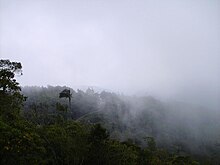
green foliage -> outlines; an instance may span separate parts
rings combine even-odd
[[[33,126],[21,119],[17,121],[14,121],[13,125],[10,125],[0,120],[0,135],[1,133],[0,140],[0,158],[1,156],[0,164],[38,164],[44,161],[45,148],[43,146],[43,141],[37,133]]]
[[[127,145],[124,143],[120,143],[119,141],[113,140],[108,142],[108,148],[107,152],[108,158],[110,162],[110,164],[130,165],[136,165],[140,163],[140,156],[139,154],[140,150],[135,147],[137,146],[133,145]]]
[[[148,137],[144,138],[146,139],[148,146],[149,150],[154,151],[156,150],[156,143],[153,137]]]
[[[0,60],[0,105],[0,115],[5,117],[3,118],[7,120],[8,121],[10,121],[17,117],[19,112],[20,112],[21,106],[25,98],[24,96],[20,94],[20,91],[21,89],[18,82],[16,82],[15,75],[21,75],[22,73],[22,68],[21,63],[13,62],[8,61],[10,60]]]
[[[60,103],[56,103],[56,110],[60,112],[67,112],[67,108],[68,108],[65,104],[65,106]]]
[[[95,124],[92,128],[91,130],[89,139],[91,142],[92,143],[96,145],[96,144],[100,144],[106,142],[104,141],[108,140],[109,136],[109,134],[106,129],[105,129],[99,124]]]
[[[62,125],[72,120],[77,119],[76,121],[90,125],[89,128],[94,128],[93,124],[98,123],[109,131],[109,138],[99,147],[93,147],[92,149],[91,137],[88,137],[90,140],[88,148],[89,151],[85,157],[84,162],[90,162],[94,161],[88,156],[96,158],[94,160],[106,161],[107,157],[107,142],[112,139],[116,139],[120,141],[124,141],[128,139],[132,139],[132,143],[145,149],[138,154],[138,162],[148,162],[152,159],[155,163],[167,161],[170,162],[172,158],[171,154],[183,156],[189,155],[198,160],[204,161],[203,158],[193,154],[201,152],[191,152],[186,144],[194,144],[196,139],[190,138],[191,134],[187,134],[185,125],[179,128],[178,125],[170,126],[175,118],[171,120],[171,123],[167,123],[166,121],[170,114],[166,109],[163,109],[162,103],[154,99],[146,97],[142,98],[133,98],[116,95],[116,94],[107,92],[97,93],[91,90],[87,90],[87,92],[80,90],[75,91],[70,89],[73,94],[72,104],[72,108],[68,109],[67,113],[64,111],[57,111],[57,107],[56,105],[58,102],[61,106],[68,107],[68,100],[63,99],[59,99],[59,92],[69,87],[53,87],[49,86],[46,88],[30,87],[23,90],[24,94],[29,96],[25,104],[25,109],[24,114],[30,113],[33,108],[32,105],[35,104],[38,124],[42,126],[55,124],[56,123]],[[137,108],[134,104],[130,104],[130,102],[134,102],[139,105],[143,104],[138,110],[136,114],[131,114],[132,109]],[[34,122],[34,120],[29,114],[26,119]],[[216,154],[215,162],[219,162],[218,155]],[[142,140],[145,136],[150,137],[155,137]],[[146,155],[153,155],[153,157],[146,158]],[[207,155],[204,159],[211,159],[212,157],[208,158]],[[67,120],[65,120],[65,114],[67,114]],[[97,153],[101,153],[98,159]],[[157,154],[160,155],[158,159]]]
[[[85,92],[78,90],[77,92],[71,91],[73,94],[72,108],[68,111],[67,106],[68,102],[64,100],[60,101],[58,97],[61,87],[49,87],[39,92],[39,96],[32,95],[25,107],[25,111],[20,112],[23,106],[24,96],[20,93],[20,89],[19,85],[14,78],[16,74],[21,74],[22,67],[20,63],[12,62],[8,60],[0,60],[0,141],[0,164],[41,164],[86,165],[143,165],[147,164],[152,165],[193,164],[198,164],[190,157],[171,153],[163,149],[157,148],[156,141],[153,137],[146,137],[147,147],[139,146],[135,138],[122,142],[118,139],[112,139],[109,131],[100,124],[89,124],[89,121],[94,121],[98,123],[100,119],[108,128],[111,127],[110,131],[114,131],[120,135],[125,131],[128,135],[132,135],[135,131],[135,123],[131,118],[129,110],[133,107],[129,105],[115,94],[107,92],[103,92],[100,94],[95,93],[91,88]],[[88,121],[84,123],[72,120],[80,117]],[[153,111],[154,115],[159,118],[162,116],[160,112]],[[146,124],[153,123],[150,113],[147,113],[149,121]],[[126,125],[125,119],[129,119],[130,126]],[[158,131],[151,131],[153,136]],[[96,120],[90,120],[94,115]],[[126,136],[127,140],[131,136]],[[124,121],[120,118],[123,116]]]
[[[8,60],[0,60],[0,89],[1,89],[3,93],[10,92],[15,92],[20,90],[19,83],[17,83],[15,79],[14,80],[15,74],[22,74],[22,68],[21,63],[15,62],[11,62]]]

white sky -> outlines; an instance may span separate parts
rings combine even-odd
[[[0,0],[0,57],[4,59],[8,59],[22,62],[24,75],[18,79],[21,85],[67,85],[69,86],[80,85],[96,86],[130,94],[139,93],[152,93],[162,97],[173,98],[179,98],[187,101],[195,100],[199,103],[211,104],[220,107],[220,9],[220,0],[183,0],[115,0]]]

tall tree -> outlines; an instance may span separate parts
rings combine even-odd
[[[15,75],[22,75],[22,66],[20,62],[11,62],[8,60],[0,60],[0,88],[1,92],[5,93],[8,92],[13,92],[20,91],[21,89],[18,82],[16,82]]]
[[[22,75],[22,66],[20,62],[12,62],[8,60],[0,60],[0,115],[3,115],[6,120],[14,118],[19,112],[22,104],[25,98],[20,92],[21,89],[18,82],[16,81],[15,76],[16,75]]]

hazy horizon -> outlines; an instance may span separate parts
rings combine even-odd
[[[195,0],[177,1],[171,0],[165,1],[161,0],[119,1],[104,1],[96,0],[92,1],[66,0],[40,0],[36,1],[22,0],[0,0],[0,58],[21,62],[23,67],[23,76],[17,78],[22,86],[30,85],[44,86],[49,85],[84,86],[94,86],[128,94],[145,94],[154,95],[162,98],[182,100],[187,102],[209,106],[218,110],[220,110],[220,0]]]

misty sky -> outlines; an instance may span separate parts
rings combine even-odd
[[[185,101],[195,100],[199,103],[205,103],[214,105],[220,107],[220,9],[220,0],[112,0],[0,0],[0,57],[6,59],[22,62],[24,75],[18,78],[21,85],[65,85],[69,86],[80,85],[96,86],[130,94],[138,93],[155,94],[159,96],[171,98],[178,98]]]

